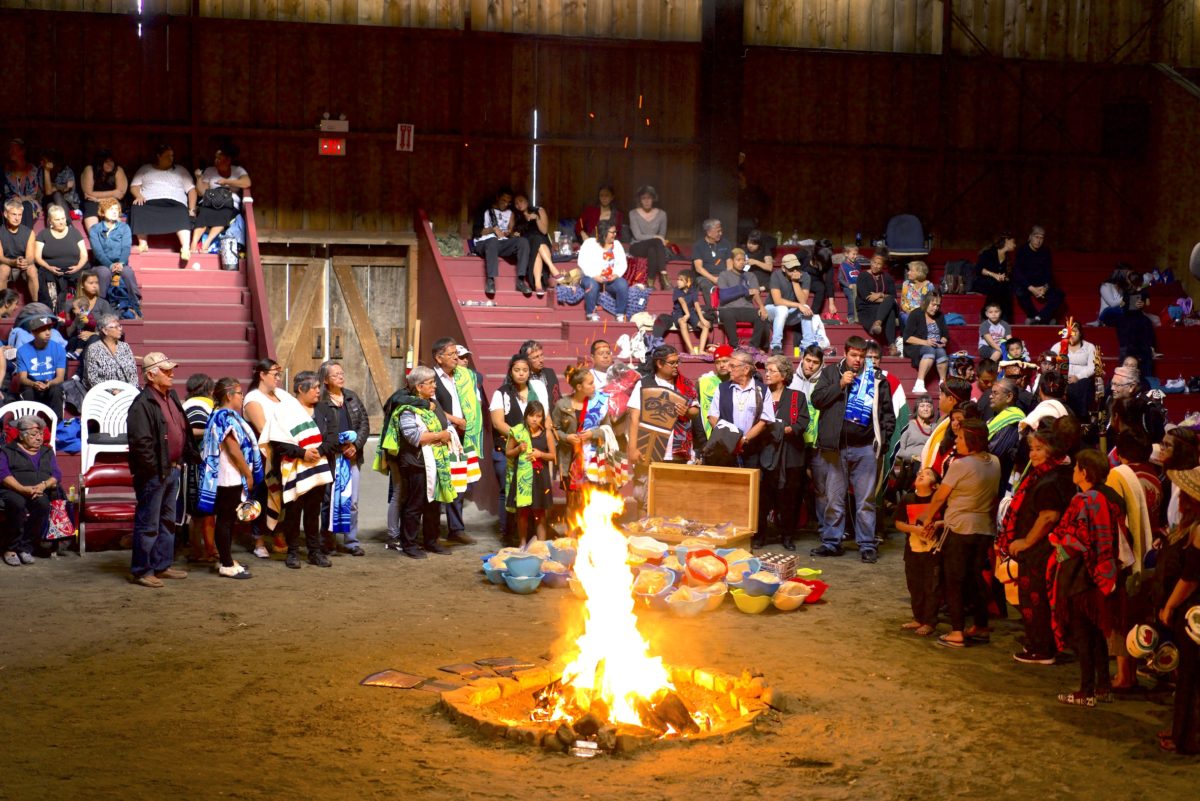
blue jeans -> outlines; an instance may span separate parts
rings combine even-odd
[[[820,536],[823,543],[830,547],[839,547],[843,537],[846,515],[846,495],[848,487],[853,487],[857,508],[855,518],[855,539],[860,549],[875,549],[875,526],[876,522],[875,493],[877,461],[872,445],[843,448],[839,451],[818,449],[815,453],[812,465],[816,492],[817,513],[820,520]]]
[[[619,314],[624,314],[628,303],[628,295],[629,287],[624,278],[620,277],[602,285],[591,277],[583,276],[581,280],[581,286],[584,290],[585,313],[591,316],[595,311],[601,290],[613,296],[614,301]]]
[[[935,361],[935,364],[942,364],[948,362],[948,357],[945,349],[940,347],[936,348],[929,346],[920,346],[920,360],[930,359]]]
[[[782,348],[783,338],[785,329],[790,328],[801,332],[799,346],[802,350],[809,345],[817,343],[810,318],[805,316],[796,308],[768,304],[766,308],[772,319],[772,331],[770,345],[771,349]]]
[[[165,479],[154,477],[135,489],[137,502],[132,539],[131,573],[136,577],[163,571],[171,567],[174,558],[175,522],[176,502],[180,485],[180,468],[173,468]]]

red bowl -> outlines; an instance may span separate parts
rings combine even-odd
[[[810,604],[818,602],[822,597],[829,585],[819,580],[807,579],[796,577],[789,579],[789,581],[800,583],[808,586],[811,590],[810,594],[804,598],[804,604]]]
[[[725,559],[717,555],[714,551],[707,549],[688,550],[685,559],[685,568],[691,584],[709,584],[716,581],[724,580],[728,574],[728,564]],[[705,577],[693,571],[691,564],[694,559],[707,556],[711,556],[717,559],[725,566],[725,572],[719,576],[713,577]]]

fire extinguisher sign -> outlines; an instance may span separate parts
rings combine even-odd
[[[412,152],[414,141],[414,125],[410,124],[398,124],[397,129],[396,146],[396,150],[400,152]]]

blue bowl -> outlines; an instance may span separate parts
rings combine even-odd
[[[558,572],[546,571],[543,575],[542,585],[548,587],[558,589],[566,588],[568,585],[568,581],[571,575],[570,572]]]
[[[559,562],[568,568],[572,567],[577,556],[577,549],[573,548],[569,549],[559,549],[551,543],[548,546],[551,560]]]
[[[509,589],[515,593],[522,594],[530,594],[536,591],[544,579],[544,574],[539,573],[538,575],[530,577],[520,576],[513,576],[508,571],[504,571],[502,576]]]
[[[489,553],[481,556],[481,568],[485,573],[488,568],[491,560],[496,554],[494,553]]]
[[[755,557],[749,559],[743,560],[729,564],[728,576],[732,576],[740,574],[751,575],[758,572],[761,568],[761,562],[759,558]],[[737,566],[745,566],[744,569]],[[735,567],[739,568],[735,572]]]
[[[503,573],[505,572],[505,568],[493,568],[490,566],[490,562],[484,563],[484,572],[489,582],[498,585],[503,585],[504,583]]]
[[[650,594],[634,591],[635,598],[643,605],[648,608],[662,611],[666,611],[669,607],[666,600],[668,596],[676,590],[676,588],[673,583],[668,583],[663,589],[656,593]],[[666,568],[648,568],[648,569],[668,574],[669,578],[675,575],[674,571]]]
[[[741,582],[740,588],[744,591],[747,596],[755,597],[760,596],[773,596],[778,589],[781,583],[780,581],[766,582],[748,577]]]
[[[541,565],[543,561],[541,557],[531,554],[523,554],[525,555],[510,556],[506,561],[507,572],[514,577],[525,578],[530,578],[534,576],[540,576],[541,572]]]

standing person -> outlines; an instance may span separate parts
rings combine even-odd
[[[1011,281],[1012,269],[1008,262],[1008,255],[1016,250],[1015,238],[1011,234],[1002,233],[989,245],[979,252],[976,267],[976,277],[973,287],[975,291],[985,296],[984,309],[995,304],[1000,310],[1000,315],[1003,320],[1011,322],[1013,318],[1013,285]]]
[[[264,435],[285,403],[295,402],[281,385],[283,371],[281,365],[272,359],[262,359],[254,365],[249,391],[243,399],[242,413],[254,430],[259,443],[267,442]],[[256,484],[251,498],[262,505],[262,513],[252,524],[254,557],[264,559],[271,558],[266,543],[268,532],[277,528],[274,519],[269,518],[267,485],[268,480]],[[264,462],[267,479],[273,482],[278,481],[278,467],[267,457]],[[278,553],[286,552],[287,546],[279,533],[274,536],[273,550]]]
[[[479,232],[473,243],[474,252],[485,259],[485,293],[490,296],[495,294],[495,279],[498,274],[498,261],[500,257],[516,257],[516,290],[526,296],[533,294],[527,281],[529,273],[530,241],[524,237],[514,236],[515,228],[514,212],[510,207],[512,200],[512,191],[503,188],[497,194],[493,203],[483,212],[479,227]]]
[[[189,236],[197,207],[197,191],[191,176],[186,169],[174,163],[174,151],[170,145],[160,144],[154,149],[154,162],[143,165],[135,174],[130,187],[134,199],[129,213],[130,227],[139,240],[139,252],[145,252],[148,248],[147,235],[175,233],[180,247],[180,260],[186,264],[190,259]]]
[[[529,381],[531,387],[544,408],[552,408],[562,396],[558,378],[554,370],[545,364],[544,349],[542,344],[536,340],[529,339],[523,342],[517,354],[528,361],[530,370]]]
[[[939,381],[944,382],[948,374],[949,360],[947,353],[949,330],[941,310],[942,296],[936,289],[923,294],[919,306],[909,315],[904,327],[904,352],[919,372],[912,389],[914,396],[926,393],[925,378],[930,368],[936,365]]]
[[[1058,523],[1074,495],[1073,472],[1068,460],[1064,465],[1065,447],[1048,424],[1029,435],[1029,469],[1015,490],[1001,525],[996,547],[1001,556],[1011,556],[1017,560],[1019,568],[1017,583],[1026,638],[1025,649],[1012,655],[1016,661],[1026,664],[1052,665],[1056,662],[1057,650],[1052,628],[1047,570],[1054,553],[1048,535]]]
[[[55,412],[60,420],[63,416],[63,386],[66,370],[66,351],[63,345],[52,339],[55,322],[54,318],[45,316],[32,323],[33,340],[17,349],[15,372],[16,381],[21,390],[21,399],[43,403]]]
[[[82,235],[72,226],[68,225],[67,213],[61,206],[53,205],[47,208],[48,226],[37,234],[34,255],[38,268],[39,301],[56,310],[63,306],[68,289],[74,285],[77,274],[88,264],[88,254]]]
[[[790,387],[794,371],[790,360],[780,355],[769,356],[764,373],[765,382],[776,412],[776,421],[771,425],[768,442],[763,457],[763,471],[762,480],[765,484],[768,509],[777,511],[776,523],[781,533],[781,545],[785,550],[795,551],[794,536],[799,524],[799,512],[802,502],[801,488],[807,463],[807,444],[805,438],[809,428],[809,401],[806,394]],[[756,536],[760,548],[766,543],[766,531]]]
[[[188,563],[207,564],[217,563],[219,556],[214,537],[216,520],[211,511],[201,511],[199,502],[204,466],[202,462],[189,465],[185,473],[185,487],[186,509],[190,519],[188,528],[189,550]],[[216,383],[205,373],[196,373],[189,377],[186,384],[187,396],[182,404],[192,438],[198,450],[203,454],[203,442],[209,419],[215,404],[213,396]]]
[[[452,502],[457,496],[450,475],[450,449],[454,439],[450,428],[452,424],[435,400],[438,378],[432,369],[418,364],[408,375],[408,385],[413,394],[402,398],[390,416],[381,436],[377,462],[384,458],[394,461],[402,472],[404,492],[399,549],[406,557],[423,560],[429,552],[444,555],[452,552],[438,542],[441,503]]]
[[[242,404],[242,389],[237,379],[225,377],[216,382],[212,397],[217,408],[208,418],[203,438],[200,487],[197,508],[207,513],[215,520],[214,535],[219,558],[218,574],[223,577],[248,580],[252,575],[232,557],[233,530],[239,521],[238,510],[241,503],[252,496],[255,486],[264,480],[263,461],[254,431],[238,411]]]
[[[120,220],[121,208],[119,201],[110,198],[100,200],[96,207],[101,219],[88,230],[95,272],[100,276],[100,296],[105,299],[115,276],[120,276],[128,291],[135,296],[141,296],[133,269],[129,264],[132,245],[132,234],[128,225]]]
[[[549,217],[544,207],[532,206],[527,196],[518,192],[513,201],[515,212],[515,235],[525,238],[528,242],[532,260],[531,270],[534,283],[534,291],[538,298],[544,297],[545,291],[543,284],[543,267],[557,280],[560,274],[553,262],[553,257],[549,236]]]
[[[343,366],[334,361],[325,361],[318,369],[318,379],[322,386],[318,407],[322,416],[332,422],[338,437],[337,451],[331,460],[331,467],[334,472],[334,481],[326,495],[321,512],[323,541],[330,535],[343,534],[343,542],[335,547],[340,552],[356,556],[366,555],[358,538],[359,505],[361,472],[366,444],[370,434],[369,418],[363,402],[355,392],[345,387],[345,376]]]
[[[812,404],[820,411],[816,451],[813,468],[818,514],[821,518],[821,546],[812,550],[811,555],[822,557],[841,556],[844,552],[841,544],[845,530],[847,488],[852,485],[856,504],[855,535],[862,562],[877,562],[875,492],[878,464],[883,444],[890,441],[896,423],[887,379],[877,367],[865,358],[867,342],[860,336],[851,336],[845,343],[845,356],[840,362],[823,367],[817,386],[813,390]]]
[[[728,261],[732,254],[732,245],[723,236],[723,228],[720,220],[714,218],[704,220],[702,224],[703,237],[693,245],[693,268],[698,277],[697,282],[701,292],[709,293],[717,283],[719,275],[726,269]]]
[[[744,272],[745,252],[739,248],[733,248],[730,259],[726,260],[727,268],[720,273],[717,282],[719,297],[718,319],[729,343],[739,344],[737,323],[751,323],[753,327],[749,345],[765,350],[769,345],[771,330],[768,321],[770,315],[763,300],[760,288],[755,277]]]
[[[567,368],[565,375],[572,394],[559,400],[552,411],[551,418],[557,449],[557,461],[560,479],[566,495],[568,519],[583,507],[583,488],[589,483],[586,472],[587,455],[594,440],[599,441],[601,426],[609,426],[607,397],[597,392],[594,376],[582,361]]]
[[[80,175],[80,187],[83,193],[82,209],[84,228],[89,232],[99,221],[100,216],[98,205],[101,200],[113,199],[119,202],[124,198],[128,190],[128,181],[125,171],[116,162],[110,150],[101,148],[96,154],[91,164],[85,166]]]
[[[1161,588],[1157,621],[1163,625],[1171,627],[1180,655],[1171,728],[1158,734],[1159,747],[1166,751],[1187,754],[1200,754],[1200,645],[1194,639],[1193,622],[1189,626],[1190,609],[1200,604],[1200,468],[1186,470],[1169,470],[1168,475],[1173,484],[1182,490],[1180,505],[1180,522],[1169,533],[1160,558]]]
[[[590,369],[595,382],[596,391],[602,391],[608,382],[608,370],[612,367],[614,360],[612,346],[606,339],[595,339],[590,346],[590,354],[592,361]]]
[[[616,322],[625,322],[629,287],[624,275],[627,269],[627,259],[622,245],[617,239],[617,231],[609,221],[603,221],[596,227],[596,236],[585,239],[578,253],[578,264],[582,272],[581,285],[584,291],[585,313],[590,321],[597,323],[600,319],[596,307],[602,291],[612,296],[616,311]]]
[[[510,429],[522,422],[527,405],[538,398],[529,385],[530,367],[529,360],[518,355],[510,359],[505,379],[492,396],[489,406],[493,435],[492,460],[498,486],[504,487],[507,468],[506,444]],[[500,499],[498,514],[502,537],[508,537],[508,521],[503,494]]]
[[[753,354],[743,350],[735,350],[730,360],[730,381],[719,385],[707,411],[709,423],[715,427],[719,421],[731,424],[742,434],[736,451],[735,466],[760,470],[764,467],[762,457],[766,438],[765,433],[768,426],[776,421],[772,398],[756,374]],[[760,481],[759,511],[756,527],[757,537],[761,544],[767,530],[767,507],[763,500],[763,488],[766,482]]]
[[[1000,460],[1002,481],[1007,482],[1015,462],[1018,448],[1021,443],[1021,425],[1025,419],[1025,413],[1017,403],[1018,390],[1015,382],[1008,377],[994,381],[990,395],[990,407],[992,415],[987,422],[989,437],[988,450]]]
[[[4,562],[11,566],[34,564],[33,551],[41,540],[49,518],[52,500],[58,497],[62,476],[53,449],[44,443],[46,431],[40,418],[35,415],[26,415],[13,421],[17,432],[17,439],[0,447],[0,508],[4,513],[0,518],[6,522],[6,533],[0,537]]]
[[[188,572],[173,568],[176,511],[182,465],[197,462],[200,457],[187,425],[186,415],[172,386],[174,371],[177,365],[161,352],[152,352],[142,359],[142,368],[146,386],[132,403],[128,412],[128,460],[137,499],[132,542],[131,579],[135,584],[153,588],[163,588],[162,579],[185,579]]]
[[[951,632],[938,638],[938,644],[954,648],[965,647],[967,639],[987,640],[990,636],[988,617],[989,586],[984,577],[995,528],[993,512],[1000,479],[999,459],[987,452],[987,428],[980,419],[967,419],[962,422],[957,443],[959,458],[951,463],[939,489],[918,522],[925,527],[927,537],[932,538],[935,530],[934,521],[944,508],[945,533],[942,548],[945,594],[951,620]],[[973,626],[967,628],[965,624],[968,610],[973,616]]]
[[[696,381],[699,403],[702,410],[708,409],[720,385],[730,380],[730,363],[734,348],[726,343],[716,347],[714,353],[713,369],[701,375]],[[706,440],[711,434],[712,427],[707,416],[702,416],[704,430]]]
[[[545,515],[553,505],[549,464],[554,459],[556,446],[553,432],[545,426],[546,418],[544,409],[538,401],[531,401],[525,409],[523,422],[509,429],[505,454],[508,460],[504,489],[505,506],[508,512],[516,515],[518,538],[521,547],[525,548],[529,541],[529,525],[532,519],[537,540],[546,540]]]
[[[867,333],[878,341],[882,336],[882,341],[887,344],[889,355],[899,356],[903,344],[897,337],[899,307],[896,300],[896,287],[893,279],[886,271],[886,257],[878,252],[871,259],[869,269],[858,273],[855,292],[855,306],[858,319]]]
[[[432,355],[437,365],[434,371],[437,379],[436,396],[438,404],[451,424],[457,428],[464,450],[477,456],[482,452],[483,407],[482,391],[476,380],[473,371],[459,364],[458,345],[454,339],[446,337],[438,340],[433,344]],[[463,544],[472,544],[476,540],[466,533],[462,510],[463,496],[456,494],[454,498],[444,503],[447,521],[447,541]]]
[[[700,412],[698,396],[691,382],[680,378],[680,354],[672,345],[661,345],[653,351],[648,360],[653,368],[653,375],[644,377],[632,388],[627,407],[629,415],[628,459],[635,469],[634,494],[640,508],[644,508],[647,500],[648,472],[652,454],[641,452],[638,443],[638,432],[642,411],[646,404],[644,396],[657,388],[667,389],[682,396],[682,400],[675,403],[675,423],[665,445],[662,461],[686,463],[692,456],[692,421]]]
[[[1040,226],[1033,226],[1028,241],[1016,250],[1012,275],[1012,290],[1027,319],[1027,324],[1037,325],[1052,323],[1065,297],[1062,291],[1054,285],[1051,252],[1044,244],[1046,231]]]
[[[7,287],[10,279],[15,274],[22,274],[27,285],[30,297],[36,299],[39,292],[38,270],[36,260],[36,239],[30,228],[22,224],[23,206],[19,200],[13,199],[4,203],[4,224],[0,229],[0,287]]]
[[[666,271],[666,265],[669,258],[667,234],[667,214],[663,209],[656,207],[658,197],[654,187],[647,185],[639,188],[637,193],[638,207],[629,214],[629,225],[631,236],[631,243],[628,250],[630,255],[647,259],[647,282],[653,287],[656,282],[661,289],[668,289],[668,279]]]
[[[1077,454],[1072,478],[1078,490],[1048,539],[1055,550],[1052,570],[1055,578],[1050,586],[1053,628],[1058,646],[1065,646],[1068,636],[1072,637],[1081,675],[1079,691],[1059,694],[1056,699],[1062,704],[1094,707],[1098,700],[1111,701],[1113,685],[1109,670],[1108,638],[1116,623],[1115,595],[1119,573],[1118,542],[1125,524],[1124,503],[1106,483],[1109,472],[1107,456],[1090,448]]]
[[[321,536],[320,510],[325,485],[332,483],[332,472],[326,459],[336,451],[336,434],[322,427],[316,417],[316,405],[320,396],[321,385],[314,371],[302,371],[293,378],[293,397],[289,396],[278,408],[265,433],[272,456],[279,473],[279,489],[268,488],[268,513],[274,513],[287,547],[286,567],[300,570],[300,530],[303,523],[308,564],[323,568],[333,566],[324,552]]]
[[[930,468],[919,469],[914,479],[914,490],[901,495],[895,511],[895,528],[907,535],[904,555],[906,584],[909,591],[913,619],[900,627],[904,630],[910,630],[919,636],[928,636],[934,633],[937,625],[942,583],[942,560],[940,552],[936,551],[936,534],[930,537],[928,530],[943,524],[939,521],[926,525],[921,522],[939,486],[940,476]]]

